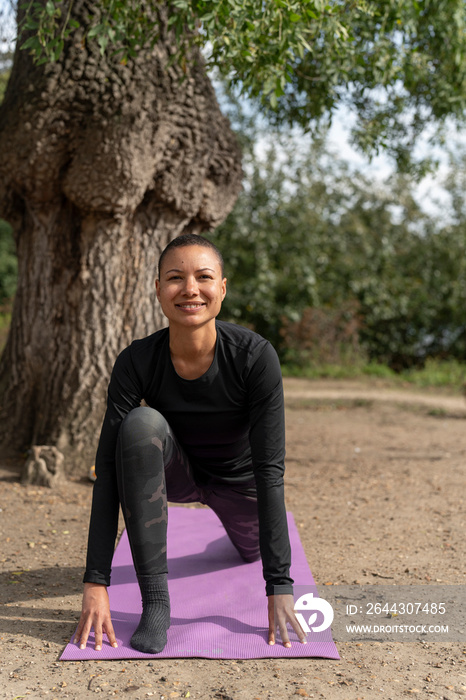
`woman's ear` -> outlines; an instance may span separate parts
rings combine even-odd
[[[160,284],[159,279],[156,279],[155,282],[156,292],[157,298],[160,302]]]
[[[227,278],[223,278],[222,283],[222,302],[224,298],[225,298],[227,289]]]

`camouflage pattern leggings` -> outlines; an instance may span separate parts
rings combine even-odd
[[[124,419],[120,428],[116,456],[117,474],[119,494],[136,572],[141,575],[149,575],[167,572],[167,500],[178,503],[200,502],[207,505],[217,514],[233,544],[246,562],[259,559],[259,532],[256,490],[254,480],[245,483],[199,486],[195,481],[190,463],[164,417],[157,411],[148,407],[138,407],[130,412]]]

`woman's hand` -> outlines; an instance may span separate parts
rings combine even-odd
[[[268,595],[268,614],[269,626],[268,641],[269,645],[275,644],[275,637],[277,626],[278,626],[283,643],[285,647],[291,647],[291,643],[288,636],[287,623],[290,623],[297,635],[301,643],[307,643],[306,636],[296,617],[294,610],[294,600],[293,595],[289,594]]]
[[[106,586],[101,584],[85,583],[84,588],[82,604],[82,611],[75,637],[74,643],[79,645],[81,649],[85,649],[90,631],[94,627],[95,641],[95,650],[100,651],[102,647],[102,636],[105,631],[111,646],[118,647],[111,619],[109,601]]]

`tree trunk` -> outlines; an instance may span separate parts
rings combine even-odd
[[[164,323],[154,294],[159,252],[174,237],[186,231],[201,232],[216,227],[231,210],[240,189],[241,169],[239,148],[226,118],[222,116],[199,55],[192,53],[186,74],[177,66],[166,66],[173,50],[159,14],[162,38],[153,50],[144,49],[125,67],[83,42],[69,41],[60,63],[34,67],[26,52],[17,50],[6,97],[0,109],[0,216],[11,222],[15,232],[20,272],[10,333],[0,364],[0,441],[5,449],[24,450],[35,444],[56,446],[65,455],[67,471],[86,471],[93,462],[103,414],[110,370],[117,355],[131,340],[158,330]],[[91,4],[78,0],[73,5],[74,17],[89,11]]]

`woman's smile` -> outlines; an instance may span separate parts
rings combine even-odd
[[[185,302],[181,303],[175,304],[176,307],[181,309],[181,310],[189,312],[193,312],[197,311],[206,306],[207,305],[203,302]]]

